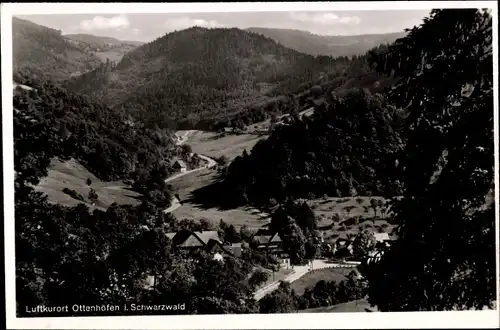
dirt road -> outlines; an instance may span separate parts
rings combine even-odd
[[[190,170],[185,172],[179,173],[168,178],[164,181],[167,183],[174,180],[179,178],[202,170],[211,168],[217,165],[217,162],[213,159],[205,155],[198,154],[199,157],[207,162],[207,164],[203,166]],[[186,131],[179,131],[175,134],[178,136],[177,144],[180,145],[184,144],[195,131],[193,130],[188,130]],[[175,197],[171,200],[171,206],[163,211],[166,213],[168,213],[173,211],[180,207],[181,205],[180,201]]]

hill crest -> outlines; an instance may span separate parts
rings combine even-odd
[[[252,27],[245,30],[266,36],[278,42],[286,47],[294,49],[300,52],[315,55],[322,55],[338,57],[339,56],[348,56],[365,54],[370,49],[381,44],[391,43],[405,35],[405,32],[398,32],[381,34],[341,35],[320,35],[305,31],[293,29],[265,28]]]

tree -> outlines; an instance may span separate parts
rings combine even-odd
[[[398,226],[398,239],[368,271],[369,289],[369,301],[383,311],[430,311],[460,309],[480,309],[492,306],[496,293],[494,212],[493,203],[486,198],[493,188],[494,169],[493,114],[492,18],[488,11],[476,9],[446,9],[433,11],[423,24],[410,30],[408,35],[398,41],[384,54],[373,53],[373,62],[380,70],[401,79],[389,96],[396,105],[407,109],[406,132],[406,146],[399,163],[403,173],[404,193],[402,199],[394,202],[393,210]]]
[[[372,198],[371,200],[370,198],[370,205],[372,208],[375,214],[375,217],[377,217],[377,212],[378,204],[377,200]]]
[[[297,309],[298,298],[295,293],[291,288],[290,283],[282,281],[277,289],[263,297],[259,302],[259,309],[260,313],[288,313],[295,312]]]
[[[297,224],[293,218],[288,217],[285,227],[281,230],[284,247],[286,251],[290,257],[290,262],[295,265],[302,263],[306,255],[305,245],[306,239],[301,229]]]
[[[98,199],[98,195],[94,189],[92,187],[89,192],[88,199],[93,203],[91,204],[95,204],[96,203]]]
[[[374,250],[376,245],[376,241],[374,236],[372,232],[365,230],[363,230],[356,236],[353,242],[353,252],[356,257],[366,258],[370,252]]]
[[[201,218],[199,221],[199,230],[204,231],[212,230],[213,229],[213,225],[211,221],[209,219]]]
[[[240,232],[239,232],[241,240],[246,242],[250,242],[253,235],[253,234],[250,229],[249,229],[247,225],[244,225],[240,227]]]
[[[218,165],[222,167],[223,167],[227,166],[229,162],[228,158],[224,155],[220,156],[217,160]]]
[[[377,207],[379,208],[382,218],[383,216],[383,211],[385,208],[385,204],[383,200],[382,199],[378,199],[380,200],[377,200]]]
[[[257,271],[253,273],[249,280],[249,285],[251,286],[252,290],[255,290],[261,285],[267,281],[269,277],[269,273],[261,270],[257,270]]]
[[[182,145],[181,146],[181,154],[184,156],[190,155],[192,152],[192,147],[190,145],[184,144]]]

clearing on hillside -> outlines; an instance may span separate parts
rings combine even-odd
[[[185,219],[189,219],[198,221],[202,219],[207,220],[217,226],[221,220],[229,224],[233,224],[238,231],[241,226],[246,225],[250,229],[255,230],[260,228],[269,222],[269,218],[258,210],[250,208],[242,208],[227,210],[222,210],[215,208],[202,208],[187,201],[174,211],[172,213],[178,220]]]
[[[140,200],[141,194],[133,191],[121,181],[113,182],[104,182],[100,180],[77,161],[73,159],[63,162],[57,159],[53,159],[48,174],[48,176],[40,180],[39,184],[33,188],[37,191],[43,192],[48,195],[49,202],[69,207],[73,207],[81,203],[86,205],[91,208],[97,208],[103,210],[107,209],[114,202],[121,205],[129,204],[134,205],[140,204]],[[98,196],[98,199],[94,207],[88,197],[91,187],[95,190]],[[76,193],[82,196],[83,201],[74,198],[63,192],[64,188],[76,191]],[[89,187],[86,182],[88,178],[92,181]]]
[[[178,219],[190,219],[198,221],[202,219],[205,219],[214,224],[218,224],[222,218],[226,223],[234,225],[238,230],[242,225],[246,225],[250,228],[257,229],[269,222],[269,218],[268,214],[253,208],[248,207],[244,207],[228,210],[223,210],[213,207],[200,206],[190,202],[191,194],[194,190],[201,188],[210,184],[217,178],[217,172],[212,169],[203,169],[203,170],[185,175],[169,182],[173,189],[174,193],[180,197],[181,206],[171,213]]]
[[[245,148],[249,154],[254,145],[265,136],[261,136],[253,134],[233,134],[225,133],[226,135],[213,132],[195,131],[191,133],[187,142],[191,147],[194,153],[206,155],[213,158],[224,156],[231,160],[242,154]]]
[[[356,235],[360,230],[365,229],[374,233],[387,233],[394,237],[393,231],[395,226],[392,220],[392,215],[385,208],[383,213],[380,207],[376,208],[377,212],[375,216],[375,211],[371,205],[370,200],[387,202],[384,198],[375,196],[370,197],[364,196],[355,196],[357,197],[333,198],[332,197],[317,199],[308,201],[308,203],[314,211],[318,219],[318,226],[322,234],[325,241],[333,241],[340,237],[346,238],[349,235]]]

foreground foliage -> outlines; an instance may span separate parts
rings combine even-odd
[[[490,14],[482,10],[459,9],[455,10],[434,10],[421,26],[413,28],[407,37],[398,41],[385,52],[374,52],[374,62],[380,70],[404,78],[389,97],[393,102],[408,109],[405,155],[399,164],[403,170],[404,197],[394,208],[400,226],[398,232],[399,239],[367,273],[370,284],[369,302],[375,305],[382,311],[407,311],[464,309],[490,307],[495,298],[495,227],[493,198],[494,158],[493,125],[492,26]]]

